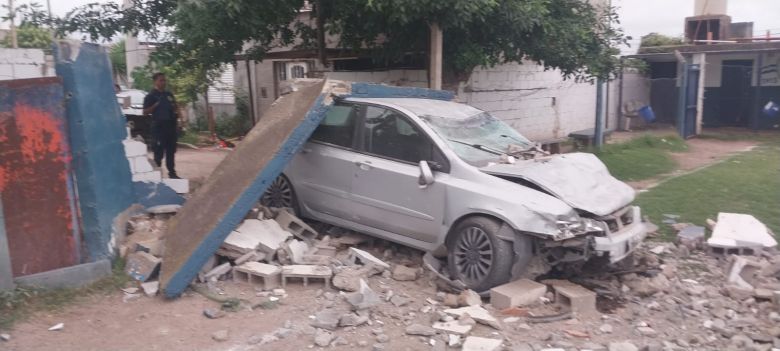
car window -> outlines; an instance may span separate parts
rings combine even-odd
[[[405,116],[397,111],[375,106],[366,106],[364,112],[362,140],[362,146],[365,151],[380,156],[407,162],[416,163],[422,160],[433,161],[434,146],[428,137]]]
[[[313,133],[311,139],[315,141],[346,147],[352,147],[353,143],[356,120],[356,109],[354,105],[338,104],[330,107],[323,120]]]

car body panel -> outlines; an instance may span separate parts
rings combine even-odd
[[[510,177],[518,177],[524,179],[540,186],[573,207],[600,216],[608,215],[630,204],[634,199],[635,191],[629,186],[611,176],[606,167],[595,155],[584,153],[572,153],[551,156],[537,159],[517,161],[513,164],[500,164],[490,165],[481,169],[488,173]]]

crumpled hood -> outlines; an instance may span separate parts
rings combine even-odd
[[[629,204],[634,200],[635,192],[631,187],[613,177],[608,171],[606,167],[595,155],[587,153],[573,153],[550,156],[532,160],[524,160],[511,164],[497,164],[480,168],[486,173],[499,176],[521,178],[537,185],[573,207],[600,216],[608,215]]]

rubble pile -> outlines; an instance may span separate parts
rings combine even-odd
[[[536,280],[522,279],[495,287],[481,296],[472,290],[456,291],[439,281],[435,273],[422,270],[422,253],[334,227],[315,229],[284,210],[262,208],[252,212],[225,241],[215,256],[205,265],[192,289],[221,304],[203,311],[203,318],[219,319],[229,312],[291,307],[285,304],[292,291],[313,290],[315,298],[273,331],[241,341],[225,330],[211,330],[214,342],[238,342],[241,346],[235,349],[285,349],[285,338],[307,339],[310,349],[339,348],[374,350],[688,350],[770,350],[780,347],[780,258],[768,238],[759,234],[760,246],[744,235],[722,250],[714,250],[706,239],[706,229],[670,220],[666,224],[680,230],[674,242],[647,241],[633,256],[633,263],[546,276]],[[159,269],[159,253],[149,236],[164,227],[164,221],[156,218],[132,219],[134,233],[128,237],[128,273],[143,283],[138,290],[125,289],[126,301],[157,292],[154,269]],[[241,289],[252,288],[259,303],[227,296],[229,285]],[[722,215],[710,230],[720,227],[734,228]],[[715,240],[723,249],[725,240]]]

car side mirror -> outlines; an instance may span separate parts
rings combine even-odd
[[[420,174],[418,179],[418,183],[420,188],[424,188],[434,183],[435,181],[434,175],[428,162],[424,160],[419,162],[419,168]]]

